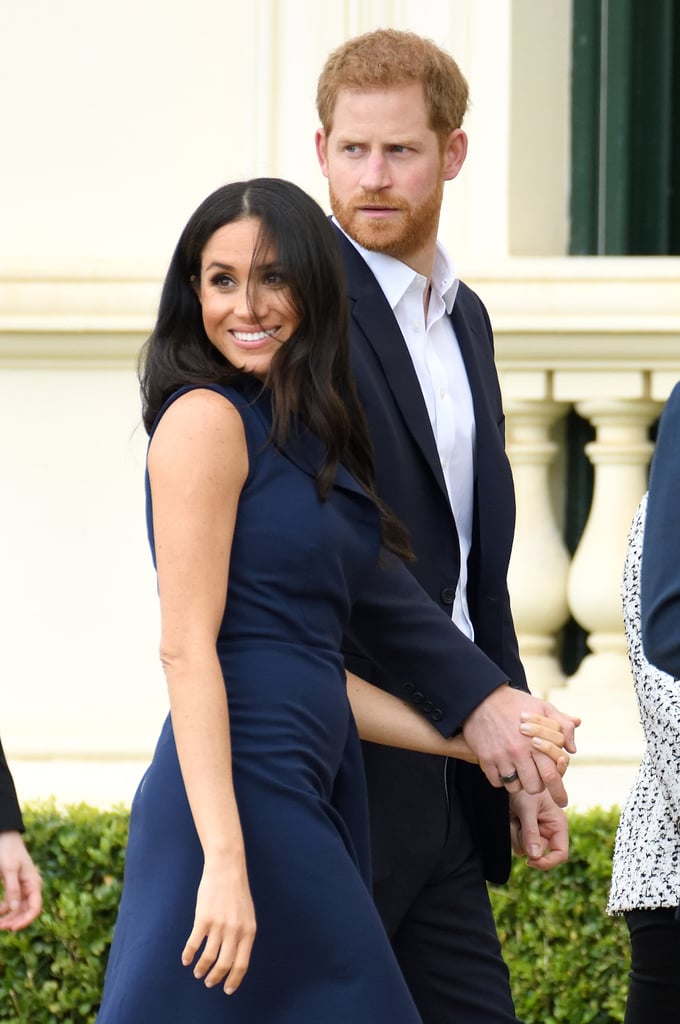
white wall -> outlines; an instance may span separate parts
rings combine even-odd
[[[470,82],[472,103],[466,124],[470,137],[469,159],[459,178],[449,189],[442,232],[465,258],[497,259],[507,255],[511,0],[420,0],[319,3],[315,0],[144,0],[58,0],[33,0],[29,5],[4,2],[0,4],[0,103],[2,107],[2,187],[0,191],[0,267],[27,267],[69,275],[113,264],[131,276],[141,268],[162,273],[183,224],[202,197],[225,180],[270,173],[296,180],[325,205],[327,188],[316,164],[312,137],[317,124],[314,102],[317,75],[328,52],[349,35],[385,25],[408,28],[433,37],[455,55]]]

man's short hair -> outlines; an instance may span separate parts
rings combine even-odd
[[[460,128],[468,105],[468,85],[455,60],[433,42],[414,33],[389,29],[381,29],[349,39],[329,55],[318,80],[316,104],[321,124],[326,135],[330,134],[338,92],[342,89],[363,91],[394,88],[414,82],[422,82],[431,129],[441,138],[447,137],[453,130]]]

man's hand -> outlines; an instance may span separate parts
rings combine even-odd
[[[562,809],[556,805],[547,792],[536,796],[520,791],[510,797],[510,825],[513,851],[519,855],[527,855],[527,866],[542,870],[548,870],[568,860],[569,837],[567,817]]]
[[[544,716],[555,720],[565,738],[565,749],[571,753],[575,752],[574,732],[579,720],[560,712],[552,705],[525,692],[506,685],[492,691],[468,717],[463,726],[463,735],[492,786],[499,788],[505,786],[510,793],[516,793],[523,789],[530,794],[537,794],[547,789],[556,804],[561,807],[566,806],[568,797],[555,762],[537,749],[530,738],[520,733],[520,719],[523,713]]]

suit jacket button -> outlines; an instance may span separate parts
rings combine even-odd
[[[413,703],[417,704],[421,704],[425,698],[422,692],[417,691],[412,694],[412,699]]]
[[[410,682],[406,682],[403,687],[406,692],[410,694],[414,692],[415,688],[414,684]]]
[[[434,708],[431,713],[430,717],[431,717],[432,721],[436,722],[441,720],[443,716],[442,710],[438,708]]]
[[[455,597],[455,590],[450,587],[446,587],[442,589],[440,594],[440,598],[443,604],[449,606],[453,605]]]
[[[423,704],[422,709],[425,714],[429,714],[432,710],[433,706],[431,700],[426,700]]]

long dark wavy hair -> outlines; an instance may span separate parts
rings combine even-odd
[[[205,331],[195,284],[200,282],[202,254],[211,236],[224,225],[246,218],[258,219],[259,229],[250,273],[269,251],[274,252],[300,324],[273,357],[265,384],[273,395],[272,439],[282,446],[296,422],[305,424],[322,440],[326,455],[315,480],[320,498],[326,500],[341,462],[376,502],[380,512],[383,544],[401,557],[412,557],[407,530],[376,495],[373,452],[366,420],[356,389],[350,365],[344,273],[334,232],[320,206],[298,186],[280,179],[260,178],[225,185],[207,197],[190,218],[175,249],[163,287],[156,325],[140,353],[139,374],[144,425],[148,433],[168,396],[186,384],[228,383],[243,374],[212,345]]]

